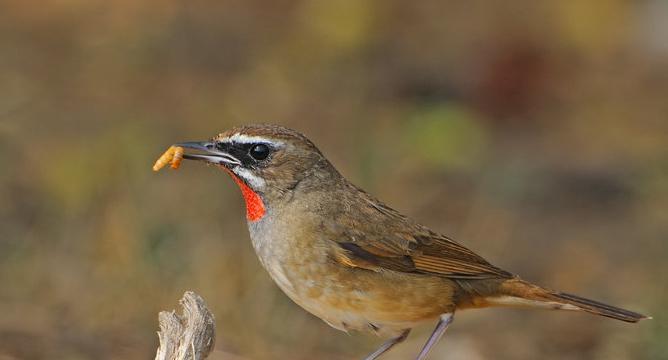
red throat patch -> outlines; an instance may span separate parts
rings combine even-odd
[[[252,222],[259,220],[265,215],[266,211],[264,204],[260,196],[254,191],[242,180],[235,174],[227,168],[223,168],[232,178],[239,186],[246,204],[246,215],[248,220]]]

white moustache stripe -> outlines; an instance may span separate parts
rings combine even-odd
[[[260,190],[264,189],[265,185],[265,180],[255,175],[247,169],[239,166],[232,168],[232,171],[238,176],[248,183],[253,190]]]

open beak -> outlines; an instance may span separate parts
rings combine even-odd
[[[186,142],[174,144],[174,146],[182,147],[187,150],[193,150],[198,152],[187,153],[189,152],[184,153],[183,159],[204,161],[209,163],[231,167],[232,166],[241,165],[241,162],[236,158],[227,153],[216,148],[215,143],[208,141],[210,142]]]

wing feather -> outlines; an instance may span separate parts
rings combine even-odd
[[[389,270],[401,272],[436,275],[456,279],[509,278],[514,275],[489,263],[483,258],[464,246],[445,236],[436,233],[423,226],[418,224],[374,199],[362,191],[367,200],[362,208],[349,210],[355,210],[363,215],[363,222],[358,220],[360,216],[352,217],[345,213],[339,214],[335,229],[329,229],[323,225],[323,235],[332,241],[334,258],[343,265],[377,271]]]

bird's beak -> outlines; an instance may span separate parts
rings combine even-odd
[[[215,143],[211,142],[185,142],[174,144],[174,146],[182,147],[187,150],[195,150],[195,153],[184,153],[183,158],[190,160],[197,160],[220,165],[230,166],[241,165],[241,161],[229,154],[216,148]]]

